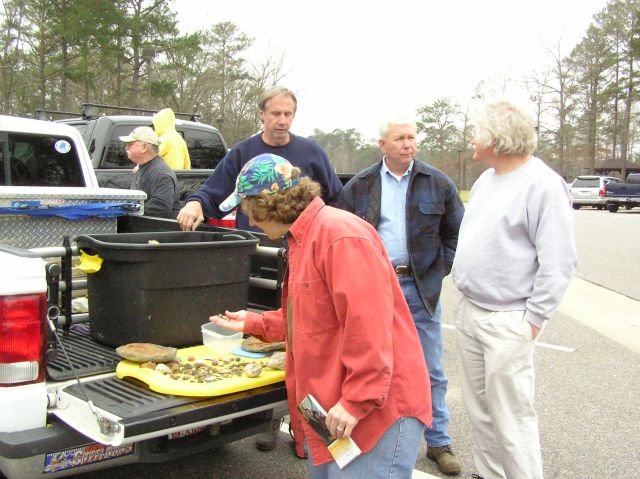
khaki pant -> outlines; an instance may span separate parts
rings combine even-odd
[[[480,308],[463,298],[456,312],[456,321],[458,352],[461,372],[462,394],[472,427],[474,439],[473,455],[477,473],[487,479],[543,479],[543,474],[537,416],[534,409],[535,381],[533,356],[534,346],[529,323],[524,319],[524,311],[495,312]]]

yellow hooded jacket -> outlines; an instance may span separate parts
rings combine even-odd
[[[159,148],[159,154],[172,170],[191,169],[191,163],[187,146],[185,141],[175,128],[175,116],[173,110],[169,108],[165,108],[153,115],[152,120],[156,134],[158,135],[160,143]]]

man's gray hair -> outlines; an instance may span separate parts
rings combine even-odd
[[[496,155],[531,154],[536,148],[538,139],[534,119],[520,107],[506,100],[500,100],[483,106],[477,111],[472,120],[475,141],[482,147],[486,148],[491,147]]]
[[[294,104],[294,114],[297,109],[297,99],[294,93],[290,90],[284,87],[278,86],[272,86],[263,92],[260,98],[258,107],[260,111],[265,111],[267,102],[271,99],[277,96],[288,96],[293,100]]]
[[[397,115],[390,117],[379,125],[379,135],[381,139],[386,138],[388,134],[390,126],[393,125],[411,125],[415,132],[417,130],[417,126],[416,122],[415,117],[405,114],[397,114]]]

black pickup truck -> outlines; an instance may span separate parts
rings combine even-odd
[[[54,121],[71,125],[80,131],[89,152],[98,182],[101,187],[127,189],[131,186],[132,164],[126,155],[125,145],[119,140],[120,136],[128,135],[136,126],[152,126],[151,116],[155,110],[86,103],[81,114],[50,110],[36,110],[36,116],[40,119],[54,118],[63,115],[71,118],[58,119]],[[219,131],[213,126],[200,122],[197,114],[176,112],[175,128],[186,141],[190,156],[192,168],[188,170],[179,170],[175,172],[179,182],[181,199],[198,190],[227,152],[227,145]],[[106,111],[113,114],[99,114]]]
[[[605,194],[606,206],[609,212],[616,213],[620,207],[624,207],[627,210],[640,206],[640,173],[630,173],[624,183],[612,183],[607,186]]]

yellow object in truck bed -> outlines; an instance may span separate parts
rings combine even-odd
[[[146,383],[150,389],[159,393],[183,396],[207,397],[224,395],[255,388],[283,381],[285,376],[285,371],[262,368],[262,372],[259,377],[251,378],[245,375],[228,377],[212,382],[192,382],[179,379],[173,379],[170,375],[164,374],[153,369],[141,368],[139,363],[123,360],[117,365],[116,376],[121,379],[131,377]],[[218,354],[204,346],[196,346],[177,350],[177,355],[183,362],[187,362],[190,357],[197,359],[230,357],[235,358],[240,356],[235,356],[229,353]],[[242,363],[251,362],[259,364],[266,363],[266,360],[252,359],[241,357]]]

